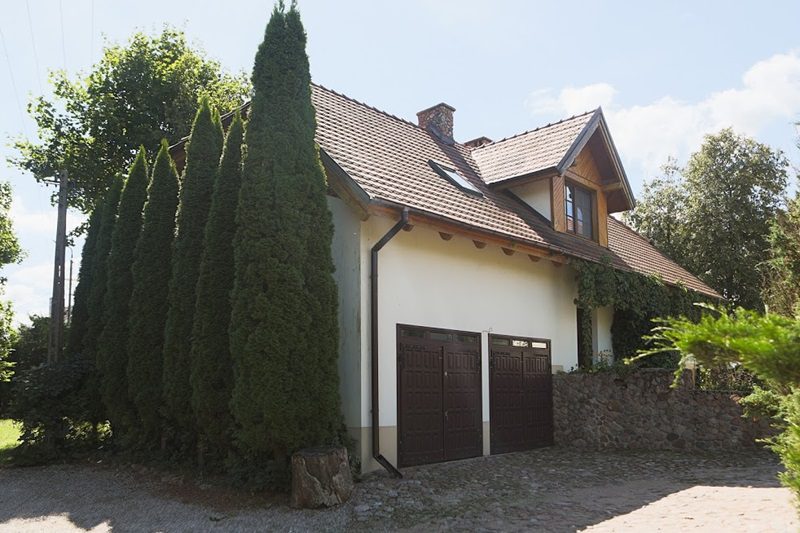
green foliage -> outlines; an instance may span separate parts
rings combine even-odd
[[[17,236],[14,231],[10,213],[12,197],[12,191],[9,184],[2,182],[0,185],[0,267],[13,263],[19,262],[24,256],[24,255]],[[0,278],[0,284],[5,284],[5,278]]]
[[[739,403],[743,406],[744,416],[750,418],[765,418],[772,421],[772,425],[781,429],[785,428],[786,420],[788,414],[784,400],[784,396],[768,388],[763,388],[759,385],[755,385],[751,393],[740,399]]]
[[[205,96],[214,107],[225,110],[237,108],[249,96],[250,88],[244,75],[230,75],[200,50],[188,44],[183,32],[166,27],[157,35],[135,34],[123,45],[111,44],[104,49],[102,57],[86,75],[70,79],[65,72],[57,72],[51,77],[54,99],[36,98],[29,107],[29,112],[38,125],[39,143],[23,140],[15,142],[19,155],[13,162],[17,167],[30,172],[39,180],[49,177],[62,168],[69,168],[71,181],[75,186],[70,193],[69,205],[89,212],[113,180],[111,179],[119,170],[130,166],[138,148],[143,145],[150,154],[157,151],[163,137],[174,143],[189,130],[200,97]]]
[[[733,304],[753,309],[764,309],[761,294],[763,275],[761,265],[768,242],[771,224],[784,201],[788,162],[782,152],[725,129],[717,134],[707,136],[700,150],[692,155],[684,169],[679,169],[672,163],[666,168],[666,176],[645,186],[645,194],[629,218],[635,227],[668,255],[715,289]],[[679,172],[684,180],[676,179]]]
[[[643,345],[643,337],[649,333],[656,317],[687,315],[695,319],[699,317],[699,310],[692,304],[696,301],[708,301],[706,297],[687,290],[683,287],[668,286],[659,279],[612,268],[608,260],[604,259],[601,263],[576,260],[573,264],[577,274],[578,296],[576,304],[579,308],[590,311],[599,307],[611,306],[615,309],[612,329],[613,353],[618,360],[633,356]],[[582,312],[580,325],[582,344],[579,348],[579,366],[586,368],[592,362],[592,345],[591,316],[589,312]],[[667,356],[658,362],[665,366],[675,366]]]
[[[35,366],[41,365],[47,361],[47,356],[49,336],[49,327],[50,321],[49,316],[35,315],[30,315],[29,320],[30,324],[20,324],[17,332],[10,359],[14,363],[17,370],[25,370]]]
[[[88,300],[87,329],[83,339],[82,350],[84,357],[97,361],[98,355],[98,343],[105,324],[104,302],[108,284],[108,257],[110,253],[113,230],[116,223],[119,200],[124,182],[121,178],[117,177],[108,191],[101,205],[102,213],[94,254],[95,258],[91,276],[92,284],[89,290]]]
[[[20,440],[22,444],[20,452],[25,454],[27,461],[40,462],[56,458],[78,445],[97,436],[94,425],[87,423],[94,408],[89,404],[83,391],[94,370],[93,362],[79,358],[48,365],[43,365],[18,372],[13,381],[13,400],[9,409],[9,416],[21,425]]]
[[[9,461],[10,455],[19,444],[19,438],[21,434],[18,424],[11,420],[6,420],[0,419],[0,466]]]
[[[786,211],[780,212],[772,224],[769,236],[769,253],[766,265],[766,284],[764,292],[764,299],[770,311],[789,316],[800,316],[800,192],[788,204]]]
[[[84,343],[88,330],[89,302],[89,296],[92,289],[93,281],[92,275],[95,267],[97,242],[103,217],[102,203],[93,210],[89,219],[88,228],[83,248],[78,276],[78,282],[74,292],[73,303],[65,351],[66,358],[81,355]]]
[[[699,321],[693,322],[683,317],[667,319],[652,334],[653,347],[640,353],[639,358],[667,351],[676,351],[681,355],[680,367],[676,372],[676,382],[686,365],[698,363],[706,369],[740,363],[743,368],[753,373],[766,384],[770,393],[756,391],[757,395],[748,399],[750,412],[759,409],[771,416],[783,417],[782,432],[772,442],[772,447],[780,456],[787,470],[780,476],[782,481],[800,497],[800,320],[774,314],[760,314],[740,307],[730,314],[721,309],[705,306],[710,312],[704,314]],[[781,398],[775,403],[776,395]]]
[[[197,295],[196,290],[203,250],[203,239],[212,199],[215,177],[219,166],[223,140],[223,132],[218,113],[210,108],[208,99],[203,98],[197,113],[186,150],[186,165],[182,180],[177,218],[177,228],[172,254],[172,272],[169,287],[169,308],[165,331],[163,358],[163,383],[165,407],[168,421],[178,451],[184,451],[193,443],[195,436],[195,426],[191,403],[190,362],[192,343],[191,339]]]
[[[192,338],[191,369],[192,405],[201,439],[211,456],[219,459],[224,458],[231,447],[231,438],[234,426],[229,404],[233,388],[233,373],[228,332],[231,312],[230,293],[233,286],[234,270],[233,242],[236,231],[235,220],[241,182],[242,147],[244,128],[241,117],[237,111],[228,131],[221,161],[215,181],[212,201],[205,233],[202,258],[197,286],[197,297]]]
[[[724,391],[736,392],[749,395],[753,392],[760,382],[756,376],[741,365],[725,365],[721,367],[710,368],[702,367],[696,370],[695,381],[696,387],[701,390]]]
[[[243,455],[257,461],[269,455],[281,463],[297,448],[340,440],[341,420],[337,377],[338,337],[336,287],[332,277],[333,266],[331,256],[332,220],[326,204],[326,183],[314,137],[316,124],[311,100],[308,60],[305,52],[306,36],[294,5],[286,12],[281,2],[274,10],[256,57],[253,75],[254,92],[246,136],[247,154],[244,160],[235,242],[235,283],[232,295],[231,351],[234,361],[234,389],[231,407],[238,425],[236,437]]]
[[[161,424],[160,408],[162,400],[162,366],[164,330],[168,309],[167,299],[171,272],[171,255],[179,188],[178,176],[165,139],[154,163],[143,216],[142,229],[137,243],[132,267],[133,287],[130,302],[127,375],[128,379],[128,393],[136,408],[140,427],[137,437],[140,445],[153,447],[159,443]]]
[[[117,220],[113,229],[110,254],[107,261],[108,283],[104,301],[104,326],[99,340],[98,363],[101,379],[101,397],[115,436],[123,436],[134,427],[135,417],[132,404],[128,394],[127,376],[130,305],[133,282],[131,267],[135,258],[135,249],[142,226],[143,207],[146,200],[149,179],[145,152],[142,147],[134,161],[120,197]]]

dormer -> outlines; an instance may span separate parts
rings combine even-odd
[[[630,210],[634,205],[633,195],[618,154],[609,133],[602,111],[598,109],[506,139],[476,147],[472,153],[484,179],[493,189],[506,191],[548,220],[555,230],[593,240],[604,246],[608,246],[607,214]]]

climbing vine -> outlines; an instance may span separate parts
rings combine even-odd
[[[600,263],[577,260],[572,263],[577,274],[578,296],[575,303],[583,311],[578,314],[580,327],[579,365],[582,369],[592,365],[592,334],[591,311],[599,307],[613,306],[614,312],[611,334],[615,358],[620,359],[632,356],[644,345],[643,336],[650,332],[653,326],[652,320],[658,317],[685,316],[696,321],[700,315],[699,309],[693,304],[699,301],[709,302],[709,298],[680,286],[666,285],[660,278],[614,269],[606,256]]]

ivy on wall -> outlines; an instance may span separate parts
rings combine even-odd
[[[654,318],[683,315],[695,321],[700,318],[700,309],[693,304],[700,301],[708,302],[710,298],[682,287],[666,285],[660,278],[614,269],[606,256],[600,263],[576,260],[571,263],[577,274],[578,297],[574,303],[586,312],[579,313],[580,343],[578,350],[578,360],[580,368],[586,368],[592,365],[592,332],[591,311],[600,307],[611,306],[615,309],[611,328],[613,351],[616,360],[633,356],[644,344],[642,337],[651,331]]]

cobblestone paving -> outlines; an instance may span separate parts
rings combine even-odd
[[[339,508],[325,511],[292,511],[282,502],[272,502],[267,508],[250,506],[220,509],[213,501],[193,502],[172,496],[160,481],[146,482],[127,471],[75,465],[20,469],[0,469],[0,531],[151,530],[176,531],[231,531],[235,530],[320,531],[524,531],[679,531],[690,529],[709,531],[799,531],[800,526],[789,490],[780,487],[775,476],[780,467],[773,457],[764,453],[716,456],[678,453],[580,452],[554,448],[405,469],[403,480],[374,474],[358,484],[352,500]]]

